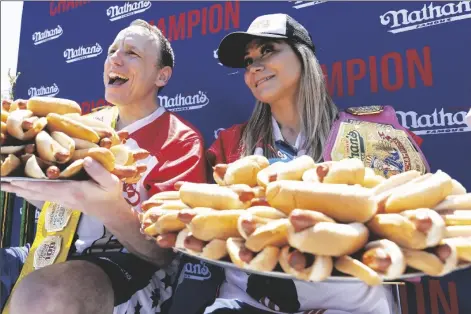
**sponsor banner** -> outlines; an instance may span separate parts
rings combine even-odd
[[[396,113],[402,126],[409,129],[418,135],[447,134],[465,132],[471,132],[471,127],[466,126],[466,111],[455,111],[457,112],[448,111],[444,108],[438,108],[440,109],[435,109],[430,113],[422,113],[420,114],[414,111],[397,111]]]
[[[49,41],[52,40],[59,38],[63,33],[63,28],[59,25],[55,28],[51,29],[47,29],[41,32],[37,32],[33,33],[32,38],[34,46],[35,45],[39,45]]]
[[[209,99],[205,92],[199,91],[192,95],[184,95],[180,93],[172,97],[166,96],[158,96],[159,101],[161,105],[165,107],[169,111],[176,112],[181,111],[201,109],[209,104]]]
[[[328,1],[317,0],[319,1],[288,1],[292,3],[292,7],[295,9],[301,9],[314,6],[320,4],[327,2]]]
[[[28,96],[31,97],[42,96],[46,96],[53,97],[59,94],[60,90],[57,84],[55,83],[54,83],[50,86],[45,86],[43,85],[39,87],[30,87],[28,90]]]
[[[69,48],[65,50],[64,49],[63,55],[66,61],[66,63],[71,63],[99,56],[103,51],[103,50],[99,43],[94,44],[96,45],[88,46],[80,46],[77,48]]]
[[[381,24],[390,28],[388,32],[395,34],[443,24],[454,22],[471,18],[471,2],[468,0],[467,1],[451,2],[445,4],[442,2],[431,2],[423,5],[422,8],[415,10],[401,9],[399,10],[389,11],[380,16]],[[420,2],[415,2],[413,3],[417,4]]]
[[[118,20],[138,14],[150,9],[152,5],[151,1],[134,1],[132,2],[126,2],[122,5],[117,5],[111,6],[106,10],[106,14],[111,22]]]

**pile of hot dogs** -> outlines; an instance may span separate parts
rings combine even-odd
[[[25,177],[37,179],[55,180],[66,179],[84,179],[88,177],[83,169],[84,158],[89,156],[102,164],[104,168],[116,175],[122,180],[129,183],[134,183],[138,181],[146,170],[146,165],[135,164],[149,155],[146,150],[130,151],[124,144],[128,136],[127,132],[117,132],[108,125],[96,119],[83,115],[79,104],[72,100],[49,97],[34,97],[27,100],[20,99],[13,102],[6,100],[2,100],[1,121],[1,177]]]
[[[304,156],[289,162],[269,164],[266,158],[259,156],[249,156],[230,164],[218,164],[213,173],[216,184],[203,184],[180,182],[176,184],[176,191],[158,193],[142,205],[144,212],[140,216],[142,233],[156,239],[158,246],[184,249],[187,253],[213,260],[229,259],[240,268],[267,272],[280,270],[301,280],[321,281],[331,276],[334,271],[359,278],[370,285],[380,284],[385,280],[397,279],[409,271],[419,271],[432,276],[442,276],[471,261],[471,196],[461,184],[442,171],[422,175],[416,171],[410,171],[385,179],[363,165],[359,159],[347,159],[333,162],[315,163],[311,157]]]

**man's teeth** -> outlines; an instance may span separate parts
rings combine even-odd
[[[118,79],[128,80],[128,78],[124,76],[117,73],[111,72],[109,75],[109,76],[111,79],[115,79],[120,78]]]

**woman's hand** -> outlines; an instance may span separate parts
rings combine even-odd
[[[81,211],[85,214],[95,217],[103,221],[118,208],[128,208],[130,207],[122,196],[122,183],[117,177],[106,170],[96,161],[89,157],[84,159],[84,168],[93,180],[84,181],[66,182],[56,181],[44,182],[13,181],[10,183],[1,183],[1,191],[13,193],[20,197],[37,201],[51,201],[72,209]]]

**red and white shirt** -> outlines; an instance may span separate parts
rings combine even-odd
[[[206,182],[206,171],[204,155],[204,144],[202,136],[191,124],[174,114],[167,111],[162,107],[160,107],[150,115],[131,124],[122,129],[129,132],[129,137],[126,144],[132,150],[141,148],[150,152],[150,156],[138,162],[147,165],[147,170],[140,181],[136,184],[123,184],[123,196],[132,206],[134,210],[141,211],[140,204],[158,192],[174,190],[174,184],[178,181]],[[86,215],[82,215],[77,231],[78,238],[75,243],[77,253],[87,253],[109,251],[126,251],[109,232],[99,220]],[[105,114],[111,109],[102,109]]]

